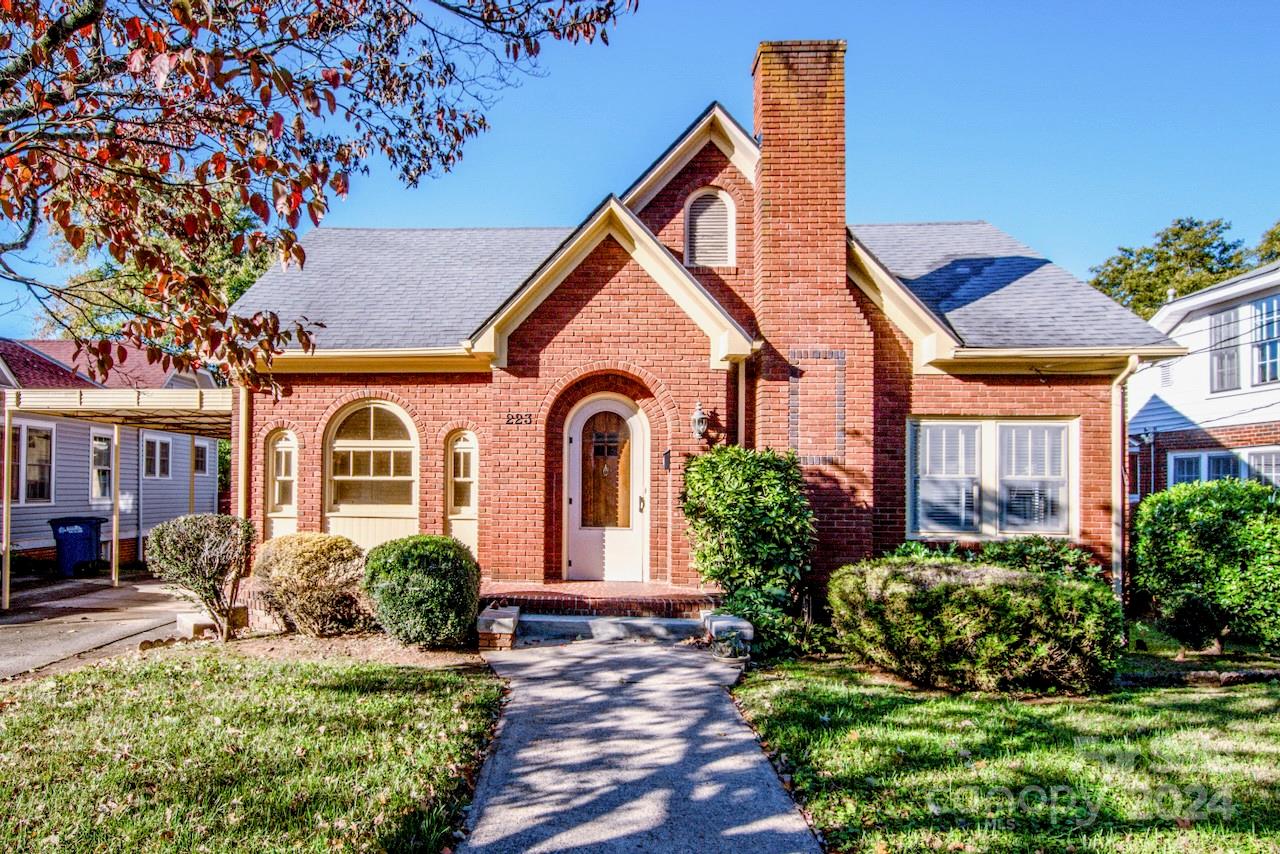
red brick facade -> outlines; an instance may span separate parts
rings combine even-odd
[[[1144,496],[1168,488],[1168,454],[1181,451],[1214,451],[1237,450],[1265,446],[1280,446],[1280,422],[1270,421],[1252,424],[1162,432],[1154,435],[1154,441],[1150,444],[1140,441],[1138,450],[1130,454],[1128,467],[1129,493]]]
[[[714,299],[762,346],[747,363],[746,423],[738,424],[738,367],[711,369],[708,337],[617,240],[605,238],[508,337],[506,366],[484,373],[280,374],[283,396],[253,395],[250,411],[248,513],[262,530],[266,442],[273,429],[290,429],[298,439],[298,530],[323,530],[324,432],[334,414],[351,401],[373,397],[393,402],[412,418],[419,445],[418,527],[427,533],[444,531],[444,444],[452,429],[473,429],[479,442],[479,561],[487,579],[555,582],[563,577],[563,432],[570,408],[590,394],[613,391],[635,401],[650,425],[649,580],[696,585],[679,499],[685,458],[715,443],[740,441],[754,447],[795,448],[802,459],[820,527],[815,570],[820,579],[840,564],[901,543],[906,528],[906,430],[909,416],[1043,416],[1079,418],[1081,469],[1074,495],[1080,502],[1080,540],[1109,561],[1112,535],[1112,377],[1012,374],[983,376],[913,373],[910,342],[848,277],[846,266],[844,44],[805,42],[763,45],[755,66],[756,125],[761,151],[755,176],[744,175],[710,142],[636,213],[678,259],[683,253],[685,201],[693,191],[712,185],[731,195],[736,213],[736,264],[691,270]],[[711,419],[706,437],[694,439],[688,421],[698,401]]]

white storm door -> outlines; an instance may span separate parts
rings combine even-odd
[[[644,581],[648,527],[647,486],[647,431],[641,414],[621,401],[606,399],[588,402],[571,419],[566,435],[569,479],[567,493],[567,580]]]

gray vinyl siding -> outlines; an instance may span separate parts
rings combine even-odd
[[[14,551],[51,547],[53,543],[49,520],[57,517],[81,515],[101,517],[107,520],[103,527],[104,540],[110,537],[111,503],[90,501],[90,435],[96,429],[110,435],[112,426],[70,419],[15,415],[14,424],[50,425],[54,428],[53,469],[53,502],[45,504],[12,504],[11,530]],[[190,461],[190,437],[181,434],[157,433],[152,435],[170,438],[172,451],[171,478],[167,481],[143,480],[143,535],[156,523],[188,513],[188,476]],[[141,456],[138,430],[122,427],[120,454],[120,537],[125,539],[136,537]],[[196,476],[196,512],[216,512],[217,490],[216,440],[196,439],[209,445],[209,475]]]

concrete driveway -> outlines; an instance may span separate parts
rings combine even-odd
[[[0,678],[6,678],[92,652],[112,644],[157,634],[172,628],[177,612],[198,610],[194,605],[175,596],[168,585],[157,581],[132,581],[115,588],[107,587],[63,598],[47,599],[11,612],[0,612]]]
[[[702,854],[820,854],[820,847],[725,690],[737,679],[737,669],[717,662],[704,650],[630,642],[591,642],[485,654],[486,660],[511,686],[494,750],[482,771],[470,817],[471,833],[458,850],[470,854],[514,854],[518,852],[650,852]]]

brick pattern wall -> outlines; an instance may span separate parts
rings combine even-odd
[[[1156,435],[1152,445],[1141,443],[1137,452],[1130,455],[1129,466],[1130,478],[1128,491],[1144,496],[1168,487],[1168,456],[1169,452],[1186,451],[1236,450],[1252,447],[1280,445],[1280,422],[1269,421],[1252,424],[1162,432]],[[1154,485],[1152,489],[1152,449],[1154,445]]]
[[[135,537],[118,539],[118,544],[121,566],[126,566],[137,563],[137,545]],[[14,555],[33,561],[56,561],[56,547],[44,547],[24,550],[15,549]],[[103,545],[109,544],[110,526],[104,526],[107,537]],[[109,552],[104,549],[103,554],[109,556]]]

